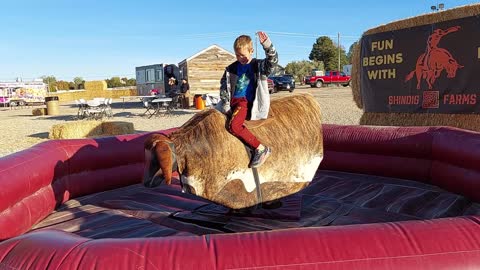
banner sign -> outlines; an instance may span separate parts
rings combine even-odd
[[[475,16],[443,22],[364,36],[361,41],[361,86],[362,98],[365,112],[398,112],[421,113],[480,113],[480,17]]]

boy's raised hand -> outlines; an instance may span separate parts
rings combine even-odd
[[[265,32],[261,31],[260,31],[258,32],[257,32],[259,39],[260,43],[262,44],[267,40],[268,40],[269,37],[268,36]]]

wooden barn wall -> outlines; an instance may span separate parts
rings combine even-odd
[[[237,59],[232,55],[218,48],[212,48],[192,59],[186,63],[187,67],[187,74],[192,94],[196,94],[214,92],[219,92],[220,80],[226,67]]]

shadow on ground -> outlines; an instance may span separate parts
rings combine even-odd
[[[134,113],[126,111],[118,112],[119,113],[114,113],[113,117],[124,117],[128,118],[133,117],[140,117],[148,119],[148,118],[165,117],[176,117],[184,115],[191,115],[193,116],[196,112],[196,111],[185,109],[177,109],[179,110],[172,111],[168,113],[165,113],[165,111],[160,111],[159,113],[155,114],[150,114],[154,112],[151,111],[145,114],[145,112],[141,113]]]
[[[68,121],[72,121],[77,120],[77,116],[75,115],[59,115],[51,116],[48,115],[44,116],[38,117],[35,119],[44,120],[57,120]]]
[[[40,133],[32,134],[27,137],[37,138],[44,139],[48,139],[49,137],[49,132],[42,132]]]
[[[114,102],[111,104],[111,108],[113,109],[117,109],[121,110],[126,109],[136,109],[143,108],[143,104],[140,102],[134,102],[128,101],[124,103],[122,102]]]
[[[113,117],[124,117],[128,118],[132,117],[143,116],[136,113],[128,112],[124,111],[124,112],[115,113],[114,112]]]

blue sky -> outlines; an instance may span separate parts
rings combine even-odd
[[[253,35],[258,30],[267,31],[279,53],[280,64],[285,65],[290,61],[306,60],[317,37],[330,36],[335,43],[340,32],[340,43],[347,51],[351,44],[359,39],[363,32],[376,26],[397,20],[431,12],[430,6],[444,3],[446,9],[474,3],[479,1],[442,1],[410,0],[394,1],[354,0],[330,1],[341,5],[325,4],[329,1],[309,1],[305,0],[285,1],[245,0],[241,1],[225,0],[200,1],[196,0],[170,1],[139,0],[135,1],[117,0],[56,0],[2,0],[2,15],[0,19],[0,32],[3,38],[0,44],[0,81],[9,81],[19,77],[28,80],[45,75],[52,75],[59,79],[71,81],[76,76],[89,80],[102,79],[117,76],[133,78],[136,66],[160,63],[177,63],[213,44],[217,44],[230,51],[235,37],[241,34]],[[263,52],[259,51],[259,58],[263,58]]]

